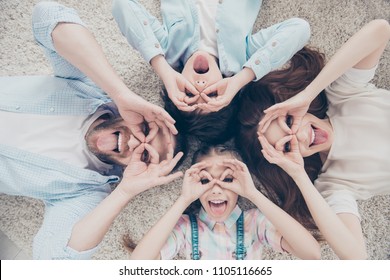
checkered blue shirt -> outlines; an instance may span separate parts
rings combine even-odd
[[[104,176],[95,171],[79,168],[57,160],[0,144],[0,193],[15,195],[27,196],[43,200],[45,204],[45,214],[43,224],[33,242],[33,259],[89,259],[97,248],[82,252],[77,252],[67,246],[74,224],[99,204],[110,192],[110,185],[118,181],[119,177],[114,175]],[[35,6],[33,13],[33,30],[35,39],[43,48],[54,70],[54,76],[34,76],[0,77],[0,110],[11,112],[47,115],[83,115],[88,116],[94,113],[99,107],[111,102],[107,95],[82,73],[56,53],[52,42],[51,33],[59,22],[69,22],[83,25],[82,21],[74,10],[53,2],[42,2]]]

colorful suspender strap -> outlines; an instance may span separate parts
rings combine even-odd
[[[189,216],[191,224],[192,244],[192,259],[195,260],[199,260],[200,258],[199,249],[199,245],[198,226],[196,216],[192,214],[189,214]]]
[[[243,211],[237,221],[237,234],[236,253],[235,251],[236,259],[239,260],[243,260],[246,256],[246,250],[244,244],[244,218]]]

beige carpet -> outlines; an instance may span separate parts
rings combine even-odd
[[[367,22],[376,18],[384,18],[390,21],[390,0],[316,0],[265,0],[254,30],[291,17],[301,17],[307,19],[312,27],[312,36],[310,44],[318,47],[328,55],[332,55],[341,44]],[[76,8],[103,48],[109,60],[131,89],[147,99],[157,104],[161,104],[158,94],[159,88],[159,80],[152,70],[128,44],[121,35],[111,14],[111,1],[107,0],[82,1],[78,0],[64,0],[60,3]],[[34,43],[31,31],[31,12],[36,0],[0,0],[0,75],[50,74],[51,70],[39,47]],[[127,255],[121,244],[122,234],[129,233],[137,240],[150,228],[178,196],[181,188],[181,179],[167,186],[158,187],[135,198],[115,221],[94,258],[99,259],[126,259]],[[0,195],[0,229],[19,246],[31,254],[32,240],[42,221],[43,203],[32,199]],[[362,224],[370,259],[390,259],[390,230],[389,226],[390,210],[390,196],[382,196],[360,203],[360,209],[363,217]],[[378,86],[390,89],[390,45],[389,45],[380,64],[375,81]],[[159,12],[159,0],[140,1],[153,13],[158,16]],[[290,259],[289,255],[267,252],[265,258],[270,259]],[[325,244],[323,250],[323,259],[336,259],[333,253]],[[183,169],[189,167],[186,161]]]

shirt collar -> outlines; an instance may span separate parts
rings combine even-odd
[[[229,216],[224,222],[224,224],[227,228],[231,228],[237,221],[242,212],[242,211],[238,205],[237,204]],[[199,213],[199,219],[206,224],[209,229],[212,231],[216,223],[216,221],[212,220],[208,215],[204,208],[202,207]]]

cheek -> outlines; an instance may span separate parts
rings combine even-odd
[[[314,154],[315,152],[309,149],[308,149],[303,145],[299,145],[299,149],[302,157],[308,157]]]

